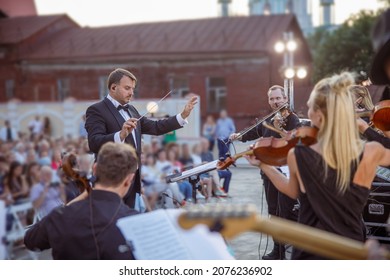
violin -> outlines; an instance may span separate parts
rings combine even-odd
[[[370,117],[370,122],[377,128],[383,131],[390,131],[390,100],[382,100],[384,101],[380,101],[377,105],[376,104],[373,111],[356,112],[359,117],[363,117],[367,116]]]
[[[311,145],[317,143],[317,135],[318,129],[313,127],[300,127],[289,132],[284,132],[266,123],[262,123],[266,127],[276,131],[282,135],[282,138],[269,137],[261,138],[257,141],[251,149],[237,154],[231,157],[227,157],[224,161],[217,162],[217,169],[221,170],[225,169],[234,163],[237,159],[246,155],[254,155],[257,159],[266,164],[274,166],[281,166],[287,164],[287,156],[290,149],[294,147],[299,143],[306,145]]]
[[[86,176],[86,174],[84,174],[75,168],[77,165],[77,158],[75,154],[71,153],[64,155],[62,159],[62,163],[61,167],[65,174],[66,175],[75,183],[81,194],[85,191],[90,192],[92,188],[91,187],[89,180]]]

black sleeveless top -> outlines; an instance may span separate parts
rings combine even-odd
[[[300,176],[306,191],[305,193],[300,192],[299,198],[300,202],[300,209],[298,221],[300,223],[356,240],[361,241],[365,241],[365,233],[362,215],[363,210],[369,195],[369,189],[357,185],[352,182],[354,175],[357,169],[357,165],[352,165],[350,185],[344,194],[339,193],[336,184],[336,170],[329,167],[325,178],[325,163],[322,156],[308,146],[298,145],[295,148],[295,154]],[[292,259],[324,259],[324,257],[316,255],[294,248],[292,255]]]

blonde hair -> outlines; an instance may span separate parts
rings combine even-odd
[[[317,83],[314,88],[309,99],[309,104],[314,111],[319,110],[325,116],[318,133],[318,141],[320,145],[323,158],[326,163],[326,174],[327,172],[327,165],[336,170],[337,176],[337,184],[340,192],[344,193],[350,185],[351,177],[351,164],[358,164],[360,155],[363,149],[363,144],[359,137],[355,114],[353,94],[347,88],[354,83],[354,79],[351,73],[347,72],[342,73],[322,80]]]
[[[374,106],[375,107],[373,103],[369,92],[367,88],[363,86],[359,85],[353,85],[348,88],[353,94],[355,99],[355,102],[358,98],[362,97],[362,104],[365,109],[370,111],[374,110]]]

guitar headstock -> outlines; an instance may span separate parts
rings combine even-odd
[[[243,232],[251,230],[256,222],[256,207],[252,204],[243,205],[225,204],[199,204],[191,207],[185,212],[180,215],[178,219],[178,222],[181,227],[185,229],[189,229],[199,224],[205,224],[211,229],[217,229],[225,238],[230,239]]]

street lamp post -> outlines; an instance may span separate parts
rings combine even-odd
[[[296,76],[300,79],[306,78],[307,74],[307,70],[303,67],[298,67],[294,66],[294,58],[293,54],[297,48],[297,44],[295,40],[292,32],[283,32],[283,41],[277,41],[274,47],[276,52],[284,54],[283,61],[283,65],[281,69],[282,75],[284,79],[284,89],[286,94],[289,98],[289,102],[290,110],[294,112],[294,77]]]

